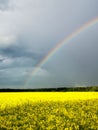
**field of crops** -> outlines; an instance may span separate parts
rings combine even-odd
[[[39,92],[35,92],[33,93],[0,93],[0,130],[98,130],[98,93],[96,92],[49,92],[45,93],[43,92],[37,93]]]

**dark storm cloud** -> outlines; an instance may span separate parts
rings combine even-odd
[[[97,33],[93,33],[98,31],[98,25],[94,25],[96,26],[87,30],[87,31],[71,41],[60,50],[51,58],[51,62],[48,62],[46,66],[44,66],[48,69],[51,68],[50,70],[53,74],[52,76],[53,82],[57,82],[57,86],[61,85],[63,87],[65,83],[65,86],[73,86],[79,85],[83,86],[89,85],[98,84],[98,79],[97,81],[98,73],[98,61],[97,59],[98,55],[97,50],[98,46]],[[58,59],[56,58],[57,56],[58,58]]]
[[[22,46],[10,46],[8,47],[7,47],[1,50],[1,52],[3,55],[7,55],[7,56],[15,58],[16,56],[16,58],[19,57],[26,57],[34,59],[39,59],[39,61],[41,57],[42,59],[43,52],[41,55],[39,52],[39,54],[32,51],[32,52],[27,51],[29,50],[25,50],[27,49]]]
[[[43,59],[43,58],[45,54],[43,53],[36,53],[32,51],[32,52],[27,51],[26,48],[24,48],[20,46],[9,46],[11,47],[7,47],[0,50],[1,57],[0,58],[0,63],[1,61],[0,65],[0,69],[9,68],[9,69],[12,68],[19,67],[17,68],[21,67],[19,68],[24,67],[34,67],[38,64],[41,59]]]
[[[2,69],[0,71],[1,76],[0,74],[0,85],[1,83],[0,87],[1,87],[3,86],[1,85],[10,87],[14,85],[15,86],[19,86],[17,85],[22,86],[23,86],[25,77],[26,77],[26,69],[21,67],[22,68],[16,67],[12,68],[8,68]]]
[[[29,77],[30,73],[35,69],[37,64],[44,58],[49,51],[61,41],[75,30],[80,27],[85,23],[97,17],[98,17],[98,10],[97,6],[98,4],[98,0],[76,0],[72,1],[66,0],[41,0],[43,1],[37,0],[9,0],[11,1],[4,0],[0,0],[0,9],[5,11],[0,11],[0,86],[15,86],[15,87],[23,85]],[[97,50],[98,46],[98,23],[86,30],[78,36],[63,47],[52,56],[44,65],[40,67],[38,72],[31,78],[30,83],[28,83],[27,87],[53,87],[72,86],[83,85],[98,84],[98,64],[97,60],[98,54]],[[14,8],[14,10],[8,10],[9,7]]]

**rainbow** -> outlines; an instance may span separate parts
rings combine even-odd
[[[98,18],[96,18],[88,22],[76,30],[67,37],[65,38],[56,45],[43,59],[38,63],[34,69],[29,75],[29,76],[24,85],[25,86],[27,86],[30,81],[37,73],[40,69],[53,55],[62,47],[64,46],[62,45],[64,45],[80,34],[80,33],[84,31],[90,27],[91,27],[96,24],[98,23]]]

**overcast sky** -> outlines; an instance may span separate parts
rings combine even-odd
[[[0,88],[23,88],[31,73],[35,69],[37,64],[48,54],[50,50],[66,37],[84,24],[98,17],[98,0],[0,0]],[[66,44],[51,57],[44,65],[40,67],[39,71],[31,79],[25,87],[28,88],[39,88],[52,87],[64,87],[77,86],[98,85],[98,22],[96,24],[82,32],[82,33],[72,40],[67,44]]]

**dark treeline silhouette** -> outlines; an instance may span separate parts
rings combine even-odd
[[[98,86],[91,86],[87,87],[73,87],[67,88],[69,87],[55,88],[44,88],[30,89],[32,88],[28,89],[18,89],[4,88],[0,89],[0,92],[68,92],[72,91],[70,92],[75,91],[81,91],[79,92],[88,91],[98,91]]]

